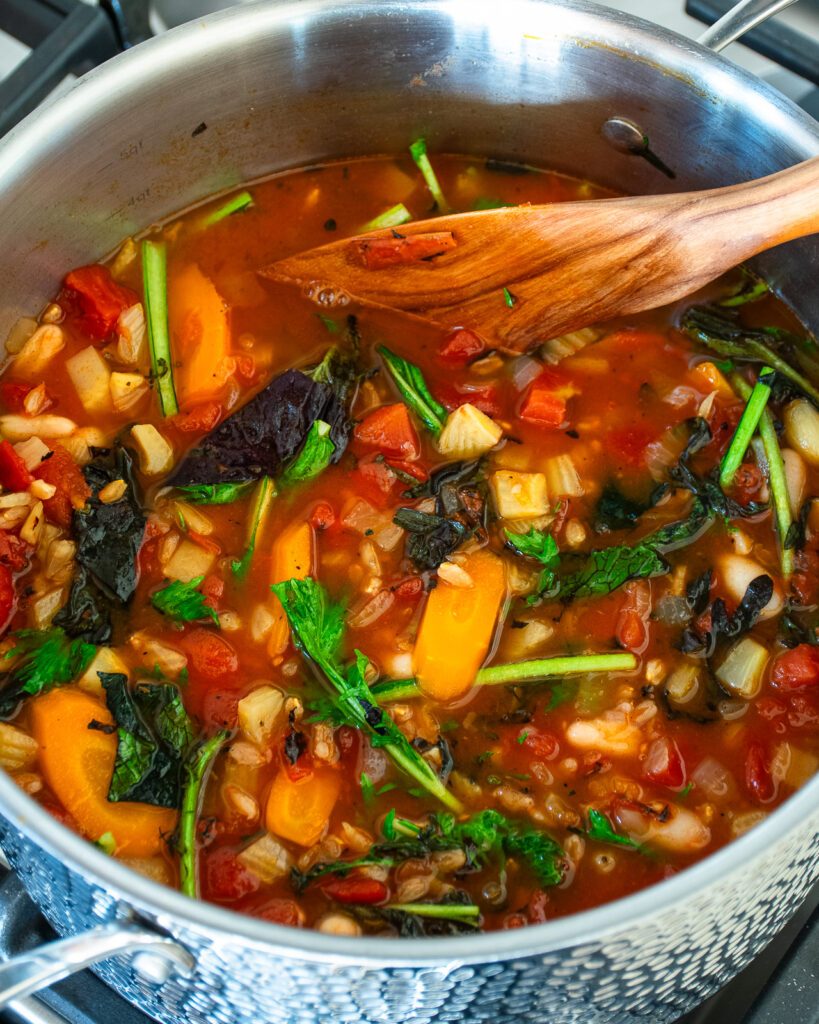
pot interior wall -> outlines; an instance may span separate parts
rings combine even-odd
[[[508,0],[501,8],[452,0],[352,3],[303,0],[299,3],[254,5],[228,17],[214,16],[197,29],[168,34],[85,79],[64,103],[39,112],[0,148],[0,233],[4,263],[0,292],[0,337],[18,316],[38,310],[67,268],[103,256],[127,236],[212,193],[270,172],[342,156],[404,150],[409,140],[424,134],[432,148],[526,160],[587,176],[627,192],[654,192],[726,184],[768,173],[819,152],[819,131],[807,117],[732,67],[613,12],[590,6]],[[819,262],[818,241],[796,242],[761,265],[805,322],[819,325],[819,292],[807,286]],[[634,119],[650,138],[652,148],[677,174],[671,181],[641,157],[617,152],[601,136],[601,126],[612,114]]]

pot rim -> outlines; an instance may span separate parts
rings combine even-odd
[[[0,810],[6,819],[67,866],[98,883],[170,931],[178,933],[179,925],[230,941],[245,942],[286,957],[353,966],[429,966],[447,973],[465,964],[515,958],[581,945],[667,912],[694,893],[718,884],[767,852],[814,812],[819,792],[818,775],[757,826],[699,863],[646,889],[586,911],[518,929],[444,938],[349,938],[282,926],[185,896],[122,865],[61,824],[15,784],[5,772],[0,772]],[[384,18],[405,17],[415,9],[463,10],[462,0],[260,0],[191,22],[115,57],[80,79],[71,89],[42,106],[9,133],[0,146],[0,179],[13,180],[24,174],[42,139],[65,131],[66,122],[77,128],[98,116],[111,96],[132,89],[163,66],[172,67],[175,48],[183,45],[201,60],[227,50],[232,43],[319,11],[370,13]],[[685,77],[695,89],[692,64],[708,65],[717,75],[755,93],[767,117],[787,127],[797,147],[819,154],[819,125],[771,86],[689,39],[632,16],[618,13],[584,0],[506,0],[504,24],[536,7],[574,16],[579,27],[614,26],[623,38],[623,56],[649,63],[662,73]]]

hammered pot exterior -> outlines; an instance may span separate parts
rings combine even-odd
[[[41,307],[67,268],[100,257],[129,235],[220,189],[275,171],[343,155],[397,151],[423,133],[433,148],[535,162],[597,179],[626,192],[655,192],[728,184],[775,171],[819,152],[819,127],[773,90],[687,40],[581,0],[467,0],[303,0],[250,5],[170,33],[112,61],[80,82],[69,96],[35,113],[0,146],[0,337],[17,318]],[[814,780],[750,833],[702,863],[644,892],[580,915],[516,931],[446,939],[349,939],[291,930],[192,901],[135,875],[60,826],[0,775],[0,844],[28,890],[58,932],[69,935],[131,914],[174,937],[196,957],[195,973],[153,986],[124,957],[99,965],[99,975],[141,1008],[167,1024],[220,1024],[480,1021],[561,1024],[672,1020],[712,993],[743,967],[791,916],[819,875],[819,781]],[[790,244],[758,262],[760,268],[808,325],[819,326],[819,243],[816,238]],[[601,127],[613,115],[632,119],[650,138],[653,150],[677,173],[670,181],[645,160],[611,148]]]

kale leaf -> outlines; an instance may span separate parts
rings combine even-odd
[[[516,534],[507,529],[503,530],[507,543],[517,554],[534,559],[544,566],[537,583],[536,592],[537,596],[543,596],[552,592],[557,584],[556,572],[559,562],[559,553],[557,544],[553,536],[547,532],[531,527],[526,534]]]
[[[100,672],[99,676],[105,691],[107,704],[117,726],[117,751],[108,797],[111,802],[134,801],[170,808],[180,808],[185,777],[185,761],[194,739],[193,730],[177,688],[171,684],[141,683],[131,689],[125,674]]]
[[[176,488],[183,499],[193,504],[210,504],[214,505],[229,504],[246,497],[252,485],[252,481],[241,483],[200,484]]]
[[[596,507],[593,525],[596,533],[605,533],[620,529],[626,529],[634,526],[642,514],[654,506],[667,491],[667,485],[662,484],[654,488],[646,501],[636,501],[623,494],[613,482],[609,481],[605,486]]]
[[[680,645],[682,652],[690,654],[700,654],[707,658],[712,656],[719,640],[733,640],[750,630],[756,623],[761,612],[770,601],[773,594],[773,579],[764,573],[750,581],[739,605],[733,614],[729,614],[723,600],[719,597],[711,604],[711,629],[702,636],[691,627],[684,630]]]
[[[353,359],[333,348],[320,365],[309,372],[289,370],[274,379],[261,391],[204,437],[179,465],[168,482],[177,487],[245,482],[267,476],[275,478],[283,468],[298,457],[315,422],[320,420],[329,425],[327,439],[334,445],[330,461],[337,462],[346,448],[352,428],[347,401],[358,376]]]
[[[0,674],[0,717],[7,718],[12,716],[26,697],[46,692],[53,687],[74,681],[88,666],[95,654],[95,647],[80,638],[70,639],[63,630],[57,627],[45,630],[25,629],[11,635],[16,645],[4,655],[5,659],[14,658],[15,662],[11,670]]]
[[[436,569],[465,540],[470,536],[471,532],[460,520],[441,516],[406,507],[397,509],[392,521],[408,533],[407,554],[419,569]]]
[[[665,559],[650,545],[642,543],[633,547],[618,546],[590,551],[583,569],[560,580],[560,596],[563,601],[578,597],[598,596],[608,594],[630,580],[651,578],[666,573],[671,569]]]

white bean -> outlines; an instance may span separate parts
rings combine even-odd
[[[810,464],[815,466],[819,465],[819,413],[810,402],[804,399],[798,399],[791,402],[783,411],[782,417],[785,429],[785,435],[788,443],[802,455]]]
[[[728,593],[737,604],[741,601],[750,583],[757,577],[769,574],[763,567],[752,559],[736,554],[727,554],[718,560],[717,567],[719,577]],[[780,613],[784,603],[784,599],[781,586],[775,580],[772,597],[760,612],[759,619],[763,621]]]
[[[787,490],[792,513],[798,515],[803,499],[806,487],[807,473],[805,463],[797,451],[787,448],[782,450]]]

